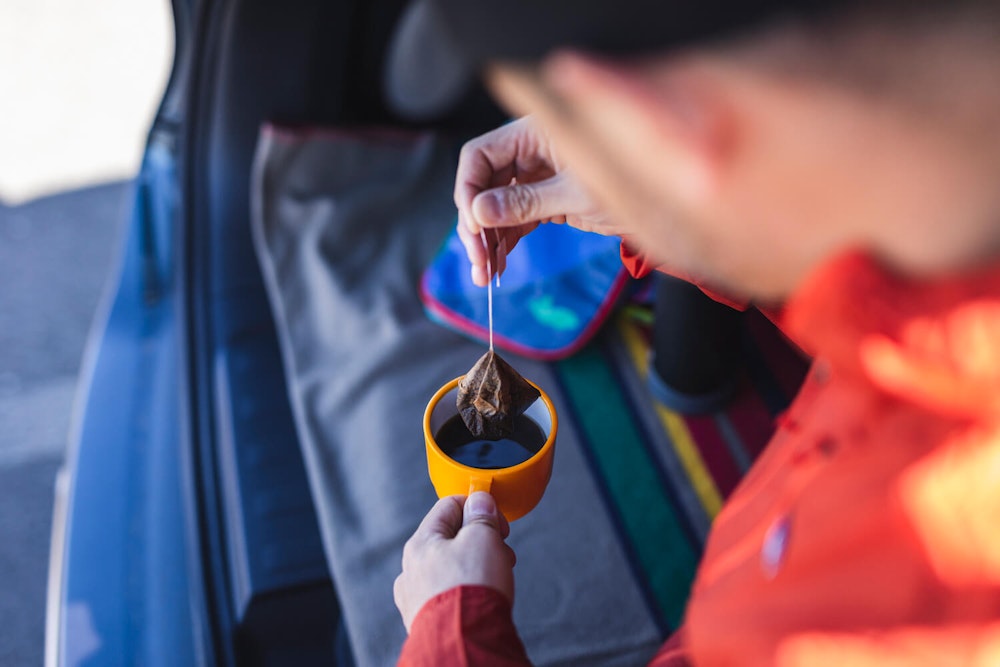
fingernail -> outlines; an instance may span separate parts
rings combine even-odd
[[[467,514],[471,517],[486,516],[491,517],[495,515],[495,503],[491,494],[483,492],[475,492],[468,497],[465,509]]]
[[[503,202],[499,193],[494,191],[482,193],[473,200],[473,212],[478,220],[486,222],[502,222]]]

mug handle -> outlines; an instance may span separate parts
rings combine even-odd
[[[470,481],[470,486],[468,494],[469,496],[474,492],[483,491],[481,492],[491,493],[493,477],[472,477]]]

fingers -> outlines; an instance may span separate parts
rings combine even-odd
[[[477,224],[483,227],[510,227],[546,221],[553,218],[561,218],[568,214],[578,213],[583,199],[575,181],[563,172],[544,180],[530,183],[519,183],[491,189],[480,193],[473,198],[471,205],[472,216]]]
[[[458,218],[457,232],[472,266],[472,277],[473,283],[481,287],[486,285],[489,278],[486,266],[487,262],[488,248],[484,247],[478,233],[473,234],[469,224],[460,210]]]
[[[495,500],[491,494],[484,492],[474,492],[468,496],[464,504],[462,528],[475,524],[487,526],[497,531],[504,540],[509,534],[509,524],[497,508]]]
[[[462,148],[457,169],[454,200],[459,212],[458,228],[460,238],[472,265],[471,274],[474,285],[485,286],[492,275],[502,273],[506,263],[506,255],[522,237],[533,231],[539,222],[552,219],[564,222],[566,214],[579,208],[581,200],[566,177],[560,177],[546,136],[529,115],[467,142]],[[479,237],[484,228],[496,228],[494,235],[489,235],[485,244]]]
[[[580,206],[588,201],[581,193],[575,181],[563,173],[538,182],[505,186],[479,193],[471,200],[471,213],[460,209],[458,220],[458,232],[472,267],[472,282],[484,287],[493,274],[502,274],[506,264],[506,256],[522,238],[534,230],[541,221],[551,220],[563,222],[568,214],[579,213]],[[487,228],[484,236],[482,228]]]
[[[480,526],[496,532],[501,546],[501,550],[508,562],[508,567],[513,568],[516,563],[516,555],[513,549],[503,541],[509,536],[510,530],[509,523],[497,507],[495,500],[491,494],[483,492],[474,492],[468,496],[464,506],[463,517],[463,531],[475,526]]]
[[[474,492],[467,498],[461,495],[449,496],[438,500],[421,522],[410,541],[415,542],[438,538],[453,539],[462,528],[475,524],[487,526],[497,531],[502,539],[506,539],[510,532],[509,523],[497,507],[495,500],[491,494],[484,492]]]
[[[408,611],[410,606],[407,599],[405,580],[405,575],[402,571],[396,578],[393,583],[393,598],[396,606],[400,613],[405,628],[408,634],[412,623],[412,618]]]
[[[478,234],[473,234],[460,212],[457,232],[472,266],[472,279],[474,284],[484,288],[492,275],[502,274],[506,268],[506,258],[509,251],[515,247],[520,238],[534,229],[536,225],[527,225],[517,228],[483,230]],[[484,246],[483,236],[487,238]]]
[[[536,168],[548,162],[547,150],[530,118],[525,117],[489,132],[466,143],[461,150],[457,169],[454,201],[459,211],[468,211],[475,196],[486,189],[509,183],[518,173],[526,168]],[[468,220],[472,233],[478,233],[479,229],[475,220]]]
[[[465,500],[465,496],[451,496],[439,499],[422,521],[410,541],[417,541],[437,538],[450,539],[454,538],[462,526],[463,520],[463,504]]]
[[[503,544],[505,554],[509,562],[509,566],[512,570],[516,565],[517,560],[516,553],[510,546],[505,543]]]

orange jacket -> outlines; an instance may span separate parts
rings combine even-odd
[[[890,274],[862,255],[849,255],[830,263],[812,276],[787,305],[781,318],[785,332],[817,359],[801,391],[783,418],[771,443],[716,518],[693,589],[684,628],[650,663],[656,667],[737,665],[795,667],[1000,666],[1000,264],[960,276],[915,283]],[[402,665],[527,665],[504,598],[489,588],[464,587],[444,593],[420,610],[400,659]]]

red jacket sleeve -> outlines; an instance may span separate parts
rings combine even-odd
[[[647,276],[653,272],[658,271],[694,284],[713,300],[741,311],[746,310],[749,305],[746,301],[738,299],[708,288],[683,273],[664,266],[657,265],[644,254],[634,250],[628,245],[627,241],[623,239],[620,246],[620,255],[623,264],[633,278],[639,279]]]
[[[684,644],[684,633],[683,628],[676,632],[660,649],[650,662],[648,667],[693,667],[687,656],[688,654]]]
[[[708,288],[682,273],[663,266],[659,266],[654,263],[645,255],[630,248],[624,239],[620,247],[620,253],[622,262],[630,274],[637,279],[643,278],[656,271],[687,281],[695,285],[709,297],[718,302],[740,311],[746,311],[751,305],[748,301],[735,298],[718,291]],[[783,308],[780,304],[769,306],[757,306],[758,310],[766,316],[781,332],[786,333],[783,324]],[[799,346],[796,341],[789,339],[794,345]]]
[[[398,667],[529,667],[530,663],[513,623],[510,604],[503,594],[487,586],[461,586],[449,590],[428,601],[414,619],[409,636],[402,649]],[[650,663],[648,667],[690,667],[683,648],[682,633],[678,632],[663,646]]]
[[[513,623],[511,605],[504,595],[492,588],[481,586],[461,586],[449,590],[431,599],[419,611],[411,627],[410,634],[403,647],[398,667],[522,667],[531,665]]]

